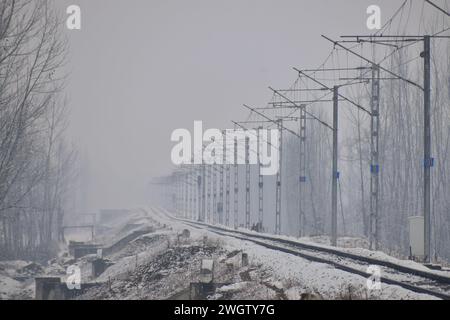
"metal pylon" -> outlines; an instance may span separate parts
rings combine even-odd
[[[306,182],[307,177],[306,176],[306,115],[306,106],[302,105],[300,109],[299,128],[299,181],[299,237],[303,236],[305,232],[305,222],[306,222],[303,203],[303,187]]]
[[[281,210],[282,206],[281,204],[282,196],[281,198],[282,167],[282,130],[283,126],[281,118],[280,120],[278,120],[279,142],[279,169],[276,176],[276,210],[275,229],[275,233],[279,235],[280,233],[281,235]]]
[[[379,117],[380,93],[380,71],[377,65],[372,65],[371,108],[371,144],[370,187],[370,225],[369,232],[370,248],[375,251],[378,247],[379,235],[379,221],[378,217],[379,211],[379,173],[380,169],[379,164],[379,137],[380,121]]]

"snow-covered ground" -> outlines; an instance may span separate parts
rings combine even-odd
[[[34,297],[34,277],[43,275],[64,277],[67,265],[78,265],[82,271],[82,282],[97,283],[77,299],[188,299],[190,282],[199,282],[201,259],[214,259],[214,281],[221,284],[208,299],[387,299],[435,299],[429,295],[418,294],[397,286],[382,284],[380,290],[368,290],[366,278],[336,269],[327,264],[313,262],[290,254],[268,249],[255,243],[221,235],[202,229],[196,228],[170,218],[162,210],[151,208],[143,208],[134,210],[106,226],[96,240],[108,246],[118,242],[138,230],[150,230],[120,246],[105,258],[113,264],[97,277],[93,277],[90,262],[95,255],[85,257],[75,260],[63,252],[45,267],[25,261],[0,262],[0,299],[30,299]],[[413,262],[399,260],[379,252],[374,253],[363,248],[341,248],[341,250],[404,264],[416,268],[424,268]],[[327,243],[319,244],[309,239],[298,239],[280,236],[282,238],[328,247]],[[248,254],[248,265],[242,265],[242,253]],[[179,237],[185,229],[189,231],[189,237]],[[345,243],[351,243],[352,239],[346,239]]]
[[[434,297],[415,293],[397,286],[382,284],[381,290],[368,290],[366,278],[338,270],[326,264],[312,262],[290,254],[268,249],[248,241],[244,241],[228,237],[224,237],[208,231],[188,227],[183,223],[168,218],[160,210],[146,209],[156,220],[169,225],[175,230],[180,230],[188,228],[193,236],[201,237],[205,235],[213,239],[221,239],[224,244],[224,248],[230,251],[235,250],[242,250],[248,254],[252,265],[271,273],[271,281],[282,284],[286,292],[289,292],[288,298],[299,297],[303,295],[315,294],[325,299],[356,298],[369,299],[434,299]],[[349,250],[363,254],[371,255],[373,253],[363,249],[340,249]],[[384,258],[399,262],[398,260],[381,253],[375,253],[377,258]],[[297,239],[291,237],[279,236],[291,240]],[[413,261],[407,265],[416,265]]]
[[[270,238],[288,240],[294,242],[327,249],[344,252],[360,256],[388,262],[420,271],[424,271],[430,273],[445,276],[450,278],[450,269],[438,270],[433,270],[428,268],[422,264],[411,260],[404,260],[389,255],[381,251],[374,251],[367,249],[368,245],[364,239],[347,237],[338,238],[338,246],[336,247],[331,246],[329,237],[324,236],[308,237],[297,238],[295,237],[283,235],[276,235],[270,234]],[[239,227],[237,230],[245,234],[254,235],[261,235],[260,233]],[[220,226],[221,228],[230,230],[233,231],[236,229]]]
[[[11,299],[31,299],[34,295],[34,291],[35,287],[33,278],[36,274],[45,272],[40,267],[40,266],[34,263],[25,261],[18,260],[16,261],[0,261],[0,300]]]

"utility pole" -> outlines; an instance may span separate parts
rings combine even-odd
[[[172,177],[170,187],[170,209],[174,211],[176,215],[177,207],[177,193],[176,195],[177,187],[176,176],[174,177]]]
[[[172,182],[172,188],[171,193],[173,204],[173,208],[175,212],[176,216],[178,213],[178,177],[175,175]]]
[[[333,138],[333,156],[332,171],[333,169],[332,178],[332,208],[331,231],[331,242],[333,246],[337,246],[337,183],[339,178],[338,165],[338,109],[339,87],[334,85],[333,90]]]
[[[200,220],[201,222],[205,222],[206,220],[206,165],[203,163],[202,162],[201,169],[202,173],[201,177],[202,197],[201,213]]]
[[[178,217],[182,217],[181,216],[183,209],[183,192],[182,187],[183,189],[182,179],[180,174],[178,174],[177,181],[178,187],[177,191],[178,197]]]
[[[430,36],[424,36],[424,50],[421,56],[423,57],[424,61],[424,246],[425,262],[431,262],[431,168],[433,164],[433,160],[431,156],[431,114],[430,110],[431,106],[431,79],[430,75],[431,69],[431,57]]]
[[[197,167],[197,220],[200,221],[201,221],[202,211],[202,167],[201,165]]]
[[[188,189],[186,173],[184,172],[182,176],[182,182],[183,198],[182,218],[186,218],[188,209]]]
[[[221,164],[220,167],[219,176],[220,174],[219,191],[219,202],[217,210],[218,218],[218,222],[219,224],[223,224],[224,206],[224,164]]]
[[[360,70],[367,69],[371,70],[371,77],[363,78],[362,76],[351,78],[340,78],[340,80],[365,80],[370,81],[371,85],[370,106],[370,172],[369,217],[363,214],[364,230],[364,234],[369,238],[369,248],[372,250],[377,250],[379,243],[379,231],[380,227],[379,214],[379,177],[380,173],[379,156],[380,107],[380,67],[375,63],[371,63],[371,67],[359,67]],[[396,78],[385,78],[382,80],[396,80]]]
[[[191,177],[191,173],[189,168],[188,171],[186,174],[187,193],[188,204],[187,205],[186,217],[184,218],[188,219],[190,218],[192,210],[192,186],[190,181]]]
[[[176,188],[177,206],[176,204],[177,210],[177,216],[180,217],[182,209],[182,185],[180,180],[181,180],[179,173],[178,172],[176,179]]]
[[[186,196],[187,203],[186,208],[185,218],[187,219],[190,217],[192,208],[192,198],[191,187],[190,176],[190,172],[189,169],[186,173]]]
[[[239,178],[238,171],[238,167],[237,160],[238,156],[237,155],[238,151],[237,149],[238,147],[237,140],[234,140],[234,199],[233,197],[234,203],[234,228],[237,229],[239,225],[238,224],[238,203],[239,205],[238,198],[238,190],[239,192],[238,183],[238,176]]]
[[[219,203],[218,210],[219,220],[219,224],[223,225],[224,223],[224,210],[225,206],[224,199],[225,201],[224,189],[226,189],[225,182],[224,174],[225,174],[226,152],[226,130],[222,130],[222,135],[224,138],[222,142],[222,164],[220,165],[220,169],[219,196]]]
[[[183,177],[181,173],[179,175],[179,188],[180,202],[179,213],[179,217],[183,217],[184,211],[185,201],[184,196],[185,196],[184,192],[184,188],[185,186],[183,181]]]
[[[299,137],[300,135],[299,142],[299,237],[303,237],[305,230],[305,216],[303,210],[303,197],[302,199],[303,191],[303,184],[306,183],[306,119],[306,105],[301,105],[299,110],[300,114],[299,121]]]
[[[263,202],[264,190],[263,186],[264,180],[263,176],[261,173],[261,161],[260,156],[261,148],[261,144],[260,140],[261,134],[258,135],[257,149],[257,153],[258,173],[258,224],[257,231],[262,233],[263,229],[263,212],[264,214],[263,207]],[[262,127],[259,127],[258,130],[262,130]]]
[[[192,204],[191,216],[190,219],[194,221],[197,210],[197,203],[196,186],[197,182],[196,173],[196,168],[193,164],[191,171],[191,178],[192,182],[191,186],[192,198],[193,203]]]
[[[185,195],[186,203],[184,217],[186,219],[189,217],[191,208],[192,208],[192,198],[190,190],[190,183],[189,179],[190,177],[189,172],[186,172],[185,175]]]
[[[178,182],[179,190],[178,188],[179,202],[179,209],[178,216],[181,217],[183,216],[184,206],[184,187],[183,178],[181,173],[179,173],[178,178]]]
[[[229,164],[227,162],[226,167],[226,188],[225,195],[226,199],[225,200],[226,204],[225,209],[225,225],[228,226],[229,226],[230,220],[229,222],[230,214],[230,194],[231,174],[231,168]]]
[[[250,151],[249,153],[250,145],[250,141],[248,137],[246,137],[245,140],[245,159],[246,167],[245,165],[246,174],[245,178],[246,192],[245,215],[245,227],[246,229],[250,229]]]
[[[179,201],[180,203],[179,196],[179,186],[178,175],[175,175],[174,182],[173,195],[174,201],[174,205],[176,216],[178,216],[179,212]]]
[[[213,170],[216,169],[213,164],[211,167],[212,180],[213,198],[213,204],[212,209],[213,209],[212,213],[213,215],[212,220],[213,224],[216,224],[218,220],[217,199],[217,170]]]
[[[208,165],[208,169],[207,178],[208,182],[207,199],[207,222],[210,223],[211,223],[212,218],[211,220],[212,208],[211,209],[212,188],[212,165]]]
[[[380,69],[376,64],[372,65],[371,94],[371,145],[370,188],[370,209],[369,234],[370,250],[378,250],[379,232],[379,174],[380,170],[379,163],[379,140],[380,118],[380,113],[379,109],[380,103]]]
[[[275,230],[275,234],[280,235],[281,233],[281,212],[282,206],[281,202],[282,198],[281,196],[282,168],[282,146],[283,120],[279,118],[278,122],[279,140],[279,169],[276,175],[276,211]]]

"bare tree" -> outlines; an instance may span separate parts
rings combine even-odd
[[[48,0],[5,0],[0,3],[0,218],[2,225],[0,233],[5,252],[16,252],[27,249],[31,250],[37,247],[49,248],[51,242],[58,238],[57,228],[62,210],[65,188],[69,182],[63,170],[69,170],[68,166],[73,164],[73,154],[64,147],[64,134],[66,114],[65,105],[60,97],[65,77],[61,70],[66,57],[66,42],[60,33],[61,25]]]

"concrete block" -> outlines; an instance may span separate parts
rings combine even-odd
[[[35,279],[35,300],[64,300],[64,294],[61,285],[61,278],[57,277],[39,277]]]
[[[210,259],[203,259],[201,263],[200,276],[200,282],[203,283],[211,283],[213,282],[214,272],[214,260]]]

